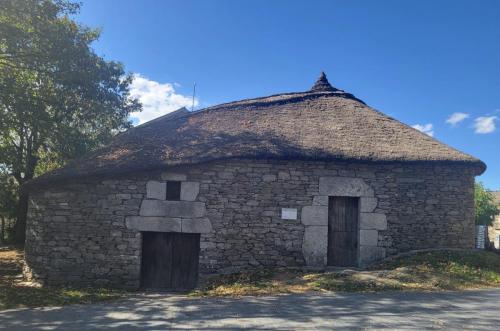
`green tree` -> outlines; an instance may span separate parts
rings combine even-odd
[[[91,44],[98,39],[101,31],[80,25],[70,18],[79,11],[79,4],[66,0],[0,0],[0,164],[21,186],[39,174],[58,166],[109,141],[112,135],[129,127],[128,114],[142,109],[137,100],[131,98],[128,91],[133,76],[125,74],[123,65],[117,62],[105,60],[93,51]],[[17,209],[16,237],[18,242],[24,242],[28,198],[27,193],[20,190]]]
[[[16,209],[15,207],[17,199],[17,184],[14,178],[10,174],[6,172],[4,168],[0,168],[0,244],[5,243],[7,235],[7,223],[14,219],[16,215]],[[11,239],[11,233],[9,233],[9,239]]]
[[[475,217],[477,225],[491,225],[496,215],[500,214],[500,206],[495,202],[495,198],[493,194],[485,189],[484,185],[480,182],[475,182]]]

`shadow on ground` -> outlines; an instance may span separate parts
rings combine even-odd
[[[155,330],[172,328],[201,329],[227,328],[276,329],[310,328],[319,329],[344,328],[349,329],[370,328],[425,329],[494,329],[500,325],[500,318],[497,305],[500,300],[500,289],[462,292],[416,293],[326,294],[285,295],[270,297],[219,298],[197,298],[168,294],[145,294],[106,304],[78,305],[62,307],[8,310],[0,312],[0,329],[19,330],[75,330],[108,329],[133,330],[142,329]]]

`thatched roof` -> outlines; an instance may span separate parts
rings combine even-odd
[[[295,93],[287,93],[227,103],[192,112],[184,108],[133,128],[117,136],[109,145],[66,166],[36,179],[34,184],[77,177],[114,174],[232,158],[251,158],[360,161],[365,162],[392,162],[397,161],[465,164],[477,167],[479,172],[484,171],[485,165],[480,160],[452,148],[370,107],[349,93],[333,88],[323,73],[310,91]]]

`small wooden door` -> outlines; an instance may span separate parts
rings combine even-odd
[[[142,249],[141,276],[141,286],[144,288],[156,289],[187,290],[196,287],[198,275],[200,240],[200,234],[174,233],[150,232],[143,232]]]
[[[351,197],[329,197],[329,204],[328,240],[327,264],[330,266],[357,266],[358,249],[359,209],[359,198]]]

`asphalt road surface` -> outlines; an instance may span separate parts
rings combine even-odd
[[[352,294],[322,294],[284,295],[268,297],[222,298],[192,298],[180,295],[164,294],[149,294],[135,295],[122,300],[104,304],[80,305],[26,309],[16,309],[0,311],[0,330],[115,330],[216,329],[247,329],[259,330],[274,329],[279,330],[302,329],[314,330],[333,329],[443,329],[498,330],[500,326],[500,289],[460,292],[414,293],[395,292]]]

